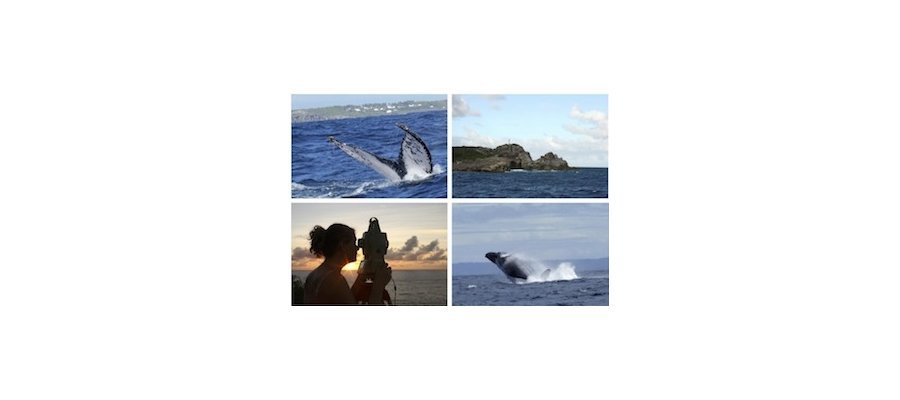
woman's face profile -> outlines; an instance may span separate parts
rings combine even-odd
[[[357,253],[359,248],[356,244],[356,237],[351,235],[346,237],[341,244],[346,258],[348,262],[352,262],[356,261],[357,257]]]

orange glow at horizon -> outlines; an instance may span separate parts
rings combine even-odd
[[[392,260],[387,260],[392,270],[447,270],[447,260],[419,261]],[[292,265],[292,270],[300,270],[307,271],[312,270],[320,265],[322,259],[312,259],[301,262],[298,262]],[[357,271],[359,267],[359,261],[344,264],[341,271]]]

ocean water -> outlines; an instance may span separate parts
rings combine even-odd
[[[608,168],[580,168],[575,170],[557,171],[513,171],[502,173],[474,172],[453,172],[453,198],[608,198]]]
[[[447,270],[392,270],[392,276],[396,284],[396,294],[394,290],[394,283],[389,283],[387,289],[393,300],[395,305],[447,305]],[[355,271],[341,271],[350,286],[355,280],[357,275]],[[304,282],[310,271],[306,270],[294,270],[291,274],[298,277]]]
[[[292,124],[292,198],[304,198],[369,197],[386,198],[447,198],[447,111],[434,111],[392,116],[392,115],[358,118],[296,123]],[[327,140],[330,135],[340,141],[360,148],[386,159],[397,160],[404,132],[395,125],[399,123],[406,125],[423,139],[431,154],[434,173],[423,180],[392,182],[368,167],[353,159]]]
[[[581,305],[586,306],[609,306],[609,270],[589,270],[587,271],[577,271],[577,279],[527,283],[512,283],[504,276],[499,274],[481,275],[454,275],[452,280],[453,306],[486,305],[523,306]]]

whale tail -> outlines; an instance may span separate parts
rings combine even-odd
[[[376,155],[352,145],[341,142],[332,136],[328,137],[328,142],[334,144],[351,157],[374,170],[392,181],[420,179],[430,175],[433,171],[432,158],[426,144],[418,135],[403,124],[396,125],[405,132],[397,161],[390,160]]]
[[[396,126],[405,132],[400,151],[399,158],[407,170],[407,174],[422,175],[431,174],[433,170],[432,159],[430,152],[425,143],[420,136],[411,130],[405,125],[397,123]]]

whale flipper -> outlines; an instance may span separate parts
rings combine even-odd
[[[551,271],[550,269],[547,269],[542,273],[541,278],[544,282],[545,281],[549,280],[549,278]]]
[[[339,141],[332,136],[328,137],[329,142],[334,144],[348,155],[392,181],[421,179],[430,175],[433,171],[432,158],[425,142],[405,125],[397,123],[397,126],[405,132],[397,161],[386,159],[359,148]]]
[[[336,140],[333,136],[328,138],[329,142],[334,144],[340,149],[353,158],[365,165],[371,168],[391,181],[400,181],[405,173],[396,161],[385,159],[354,146]]]

